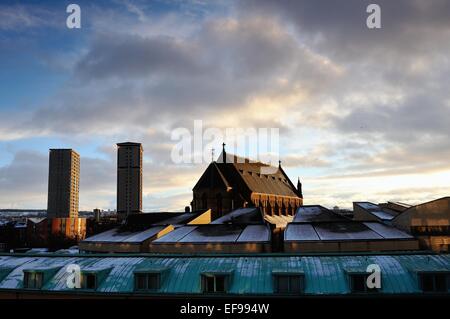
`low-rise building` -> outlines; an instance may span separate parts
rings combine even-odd
[[[180,227],[187,224],[196,224],[209,223],[211,220],[211,212],[208,210],[189,213],[169,213],[171,212],[134,214],[128,216],[125,224],[120,226],[90,237],[79,243],[79,249],[84,252],[111,253],[130,253],[149,252],[151,242]]]
[[[284,238],[284,252],[363,252],[386,251],[410,251],[419,249],[418,242],[414,237],[403,231],[374,220],[364,221],[350,219],[338,214],[319,205],[301,206],[297,211],[292,223],[289,223],[285,231]]]
[[[383,206],[379,205],[369,202],[353,202],[353,220],[362,221],[375,221],[382,222],[387,224],[391,224],[391,221],[401,213],[397,210],[393,210],[387,206]]]
[[[232,296],[274,297],[337,296],[418,296],[448,296],[450,292],[450,254],[372,254],[348,255],[285,255],[275,254],[255,255],[250,254],[238,255],[172,255],[149,255],[141,256],[111,255],[23,254],[19,255],[3,254],[0,258],[0,298],[82,298],[105,297],[111,298],[200,297],[210,298]],[[369,265],[377,265],[381,270],[380,287],[371,289],[366,285]],[[80,286],[67,285],[68,279],[73,273],[67,270],[75,265],[79,267]]]
[[[254,208],[243,208],[235,210],[224,216],[206,225],[185,225],[151,242],[150,247],[150,252],[167,253],[182,253],[186,254],[201,253],[262,253],[271,251],[271,231],[270,227],[264,220],[261,209],[252,207]]]
[[[401,229],[410,233],[419,239],[420,244],[423,249],[430,249],[439,252],[450,252],[450,197],[445,197],[410,207],[399,214],[392,220],[392,224]]]
[[[49,233],[48,226],[48,222],[47,218],[27,218],[27,243],[29,247],[40,247],[48,245],[48,237]]]

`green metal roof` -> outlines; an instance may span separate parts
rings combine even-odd
[[[381,294],[408,294],[421,293],[418,283],[417,272],[424,271],[443,271],[450,272],[450,254],[420,254],[370,255],[291,256],[276,254],[252,256],[162,256],[154,255],[136,256],[87,256],[41,255],[31,256],[25,255],[0,255],[0,269],[13,269],[0,280],[0,290],[23,290],[23,270],[36,270],[60,268],[45,284],[42,290],[53,292],[70,292],[74,290],[66,287],[67,276],[66,267],[70,264],[78,264],[82,270],[90,271],[110,269],[106,277],[100,281],[96,293],[105,293],[134,294],[134,272],[143,269],[164,269],[165,274],[159,290],[153,293],[160,294],[201,294],[201,274],[215,272],[221,273],[228,272],[232,273],[228,294],[265,295],[272,295],[274,290],[272,277],[274,273],[302,271],[305,278],[305,294],[318,295],[338,295],[350,293],[348,274],[349,269],[364,269],[370,264],[377,264],[381,267],[382,279]]]

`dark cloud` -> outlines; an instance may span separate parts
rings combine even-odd
[[[428,96],[411,96],[406,98],[403,102],[398,105],[375,105],[370,108],[357,108],[344,117],[336,118],[335,123],[338,129],[345,132],[363,135],[378,134],[384,136],[387,141],[395,141],[408,143],[413,139],[420,142],[422,137],[430,135],[450,137],[450,106],[442,98],[431,95]]]
[[[448,170],[450,123],[448,83],[450,71],[450,2],[445,0],[422,1],[417,0],[377,1],[382,7],[382,30],[366,29],[366,7],[371,1],[362,0],[338,1],[281,1],[249,0],[226,5],[229,10],[214,13],[198,20],[175,15],[170,19],[179,22],[180,30],[171,25],[170,30],[163,30],[168,24],[156,25],[156,20],[147,19],[144,8],[133,8],[131,17],[111,8],[102,13],[100,6],[95,11],[96,31],[89,35],[87,44],[70,57],[76,61],[67,66],[71,76],[61,90],[41,101],[38,109],[1,111],[0,140],[19,140],[25,136],[69,137],[74,140],[89,137],[112,141],[132,140],[144,142],[145,152],[145,178],[147,207],[170,207],[170,200],[181,206],[190,196],[190,190],[202,167],[172,165],[170,152],[175,142],[170,139],[171,130],[177,127],[191,128],[194,119],[203,119],[205,127],[278,127],[289,152],[282,161],[284,166],[294,168],[308,167],[333,180],[332,185],[311,190],[310,199],[341,202],[356,198],[361,188],[336,191],[337,180],[352,177],[385,177],[404,174],[427,174]],[[88,206],[92,203],[115,207],[115,148],[111,145],[98,150],[100,158],[82,158],[82,204]],[[18,152],[17,161],[0,169],[2,195],[27,190],[36,194],[46,193],[46,157],[32,162]],[[115,31],[117,18],[123,26]],[[371,193],[367,197],[374,198],[379,194]],[[138,21],[133,20],[138,12]]]
[[[204,23],[198,32],[187,39],[157,36],[146,37],[129,34],[96,34],[87,51],[76,65],[72,82],[44,107],[40,108],[24,126],[30,130],[44,130],[59,134],[71,133],[82,134],[90,132],[108,132],[116,130],[143,129],[152,124],[165,122],[168,127],[174,122],[189,121],[198,118],[206,119],[214,117],[221,113],[236,111],[245,107],[250,99],[261,96],[279,96],[292,94],[293,89],[308,92],[324,88],[330,80],[336,78],[336,74],[318,56],[302,47],[290,33],[282,27],[276,19],[265,19],[251,16],[240,20],[224,18]],[[246,122],[251,126],[253,117]]]
[[[403,0],[395,1],[383,0],[374,2],[367,0],[333,1],[320,0],[316,1],[301,0],[297,1],[284,0],[278,1],[262,0],[264,1],[251,0],[242,2],[245,9],[271,15],[277,14],[284,18],[297,27],[298,33],[310,45],[318,49],[323,53],[346,61],[363,60],[369,55],[376,53],[381,63],[383,54],[392,51],[409,55],[414,51],[431,52],[436,45],[447,45],[450,28],[450,3],[445,0],[422,1],[418,0]],[[366,20],[369,14],[365,10],[370,3],[377,3],[381,7],[382,29],[370,30],[366,27]]]
[[[15,208],[31,207],[36,208],[46,208],[46,202],[48,171],[48,158],[40,153],[29,151],[20,151],[15,153],[13,159],[10,164],[0,167],[0,180],[1,198],[0,206],[6,208],[8,207]]]
[[[136,35],[118,35],[102,34],[96,36],[89,51],[78,63],[75,67],[76,72],[81,76],[83,80],[90,81],[94,79],[100,79],[108,77],[115,77],[119,79],[123,79],[136,78],[161,75],[166,77],[170,74],[173,76],[181,76],[189,74],[199,74],[205,71],[200,63],[201,59],[195,59],[201,53],[195,45],[190,45],[186,42],[181,43],[177,39],[168,37],[158,36],[151,38],[146,38]]]

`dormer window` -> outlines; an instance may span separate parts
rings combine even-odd
[[[211,273],[207,274],[202,274],[201,278],[201,282],[202,292],[205,293],[225,293],[228,291],[229,285],[230,276],[227,274],[218,274]]]
[[[352,293],[366,293],[377,292],[380,290],[376,288],[369,288],[367,284],[367,280],[370,273],[352,273],[350,274],[349,275],[349,279],[350,289]]]
[[[419,274],[419,283],[420,287],[423,292],[447,292],[449,289],[450,274],[443,272],[423,272]]]
[[[80,284],[82,289],[89,290],[96,290],[97,288],[97,275],[94,273],[82,273],[81,276]]]
[[[278,294],[300,294],[304,293],[305,282],[304,281],[304,274],[300,273],[281,273],[279,274],[277,273],[273,275],[274,281],[274,292]]]
[[[161,278],[161,274],[160,273],[150,272],[138,272],[140,273],[135,273],[135,290],[138,291],[143,291],[156,290],[160,289]]]
[[[43,285],[44,280],[44,273],[42,272],[28,271],[24,271],[24,288],[29,289],[41,289]]]
[[[96,268],[89,268],[85,269],[81,269],[80,280],[80,284],[79,288],[83,289],[84,290],[89,290],[94,291],[98,289],[102,283],[107,277],[109,273],[111,270],[111,268],[104,268],[100,269]]]

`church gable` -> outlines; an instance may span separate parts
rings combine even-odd
[[[196,184],[193,189],[195,191],[201,189],[210,188],[208,189],[221,188],[226,189],[230,187],[229,183],[225,177],[219,169],[216,163],[214,162],[209,165]]]

